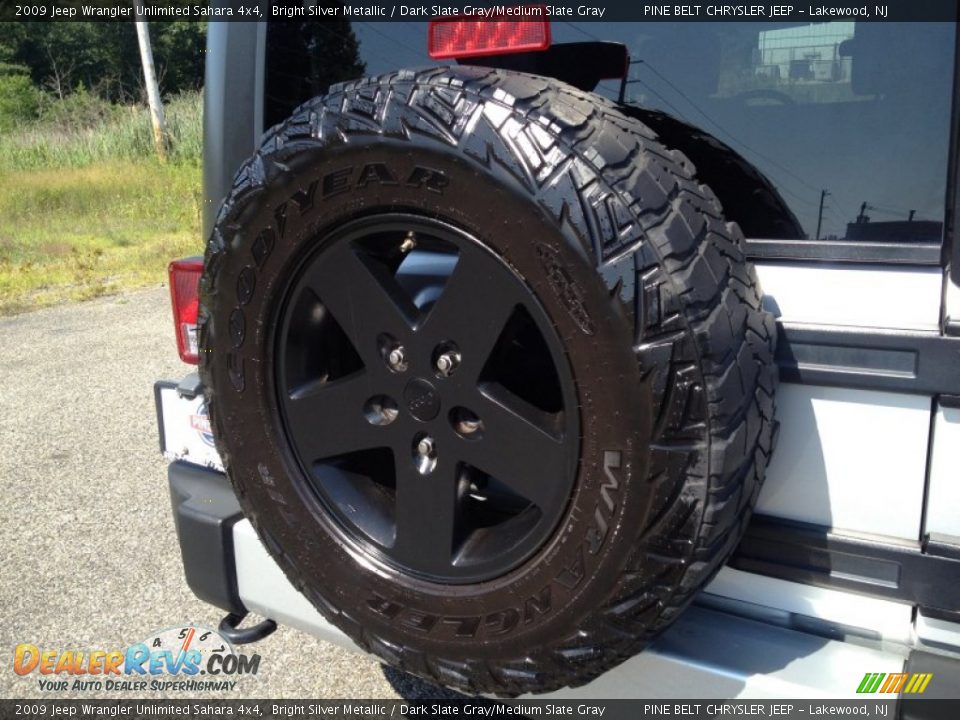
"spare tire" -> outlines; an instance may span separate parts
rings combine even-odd
[[[638,120],[656,132],[660,142],[667,146],[681,151],[696,166],[698,179],[714,188],[728,218],[735,220],[747,237],[770,239],[805,239],[806,235],[800,223],[773,183],[753,165],[728,145],[703,130],[661,111],[628,104],[617,106],[625,115]]]
[[[725,223],[718,202],[683,155],[661,145],[652,131],[602,99],[546,78],[458,66],[396,73],[334,87],[267,134],[260,150],[240,169],[208,245],[201,288],[201,370],[219,452],[245,512],[279,566],[320,612],[361,646],[398,668],[464,691],[512,695],[582,684],[639,651],[678,616],[733,551],[754,504],[772,446],[775,379],[773,319],[761,309],[759,285],[741,252],[738,227]]]

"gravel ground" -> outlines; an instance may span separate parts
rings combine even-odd
[[[0,371],[5,383],[0,398],[0,481],[5,492],[0,511],[4,556],[0,566],[0,698],[44,697],[37,684],[38,673],[19,678],[11,669],[15,645],[30,642],[42,649],[74,650],[117,649],[142,640],[153,630],[184,624],[216,626],[223,613],[195,598],[184,583],[166,483],[165,463],[159,454],[152,387],[156,379],[179,379],[186,371],[176,354],[167,289],[159,288],[0,319]],[[262,656],[260,675],[242,680],[231,697],[314,698],[352,698],[431,697],[442,692],[401,673],[383,671],[375,659],[351,653],[283,626],[274,635],[249,648]],[[55,697],[97,697],[97,693],[68,692]]]

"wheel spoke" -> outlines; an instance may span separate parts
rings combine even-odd
[[[513,284],[501,282],[503,271],[489,258],[477,259],[478,250],[472,248],[461,250],[461,255],[436,304],[430,311],[420,331],[429,335],[434,343],[455,337],[464,359],[456,372],[464,376],[478,377],[516,306],[524,301]]]
[[[429,573],[444,574],[449,570],[452,561],[453,545],[457,532],[460,515],[460,504],[458,500],[454,464],[442,460],[431,474],[420,474],[406,456],[396,457],[397,468],[396,491],[396,538],[392,553],[400,561]]]
[[[482,393],[476,411],[484,423],[484,435],[480,441],[466,441],[458,449],[463,460],[493,477],[547,512],[559,502],[567,490],[564,479],[568,471],[564,442],[554,431],[557,417],[543,413],[500,386]]]
[[[366,399],[374,393],[369,373],[363,371],[329,382],[314,381],[298,388],[288,396],[285,406],[289,429],[306,461],[310,462],[359,450],[387,445],[387,428],[371,425],[363,415],[363,406]]]
[[[399,286],[387,268],[372,260],[365,260],[349,242],[338,242],[325,252],[322,261],[314,264],[305,280],[335,318],[367,365],[380,362],[376,339],[379,332],[387,332],[397,338],[408,336],[418,316],[418,309]]]
[[[349,536],[409,573],[441,583],[481,582],[508,572],[545,542],[565,510],[577,464],[580,420],[567,390],[563,348],[552,322],[523,278],[487,247],[442,222],[398,214],[376,219],[364,218],[335,235],[304,265],[279,317],[280,349],[274,371],[284,423],[293,453],[308,473],[308,486]]]

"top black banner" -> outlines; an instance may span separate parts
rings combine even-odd
[[[26,0],[21,1],[0,0],[0,21],[129,21],[138,19],[154,22],[196,21],[259,22],[274,20],[354,20],[368,22],[397,22],[434,20],[461,17],[482,21],[505,20],[553,20],[587,22],[739,22],[751,21],[797,23],[848,21],[863,22],[958,22],[958,4],[953,0],[889,0],[885,2],[858,2],[851,0],[829,0],[813,3],[800,3],[790,0],[744,4],[644,2],[633,0],[587,0],[579,2],[554,1],[547,4],[507,4],[482,0],[442,0],[434,4],[415,4],[411,2],[346,2],[279,0],[138,0]]]

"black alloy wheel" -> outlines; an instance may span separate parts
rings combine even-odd
[[[346,225],[314,246],[321,248],[303,260],[280,312],[277,337],[276,388],[285,434],[311,488],[348,537],[367,553],[430,581],[448,583],[477,582],[507,573],[535,553],[553,531],[565,511],[575,478],[579,451],[579,420],[574,386],[562,346],[543,308],[517,273],[468,234],[438,220],[397,214],[372,216]]]
[[[639,651],[676,620],[732,553],[749,521],[774,444],[775,319],[762,308],[760,283],[742,253],[742,235],[688,158],[604,99],[541,77],[467,66],[400,71],[335,87],[266,133],[259,149],[238,172],[206,248],[198,325],[200,372],[217,449],[246,518],[289,581],[329,621],[359,646],[394,667],[467,692],[512,696],[582,685]]]

